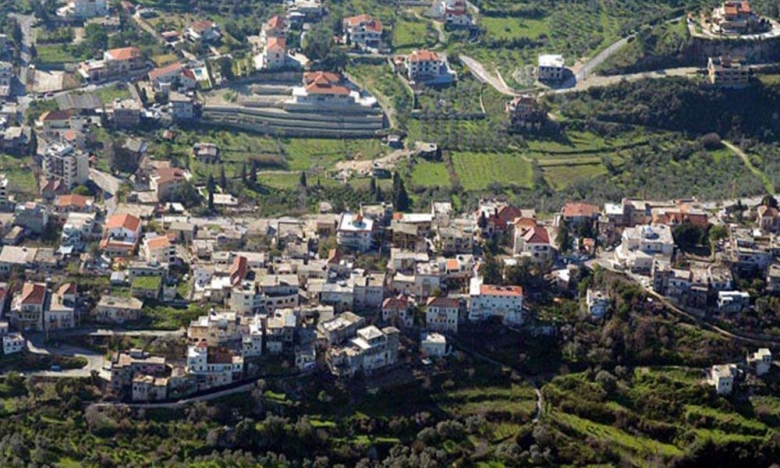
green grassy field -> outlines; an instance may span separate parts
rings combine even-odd
[[[43,44],[36,47],[35,49],[37,54],[35,60],[37,63],[48,64],[72,63],[78,60],[68,51],[66,49],[64,44]]]
[[[537,38],[542,35],[550,33],[548,22],[544,19],[531,19],[511,17],[502,18],[498,17],[490,17],[484,16],[479,19],[480,26],[484,27],[490,37],[504,39],[511,39],[527,37],[533,38]]]
[[[8,179],[10,192],[19,194],[20,198],[25,200],[34,198],[38,193],[35,175],[32,169],[30,158],[17,158],[12,156],[0,154],[0,174],[5,174]]]
[[[450,156],[457,175],[462,186],[469,191],[477,191],[486,189],[490,184],[515,185],[519,187],[528,188],[532,187],[532,173],[531,164],[518,154],[458,152],[454,152]]]
[[[400,17],[395,25],[393,32],[393,47],[396,53],[408,53],[415,49],[430,47],[434,45],[437,39],[435,31],[429,31],[428,22],[412,17]]]
[[[542,171],[547,182],[554,190],[561,190],[574,183],[580,180],[590,179],[607,173],[606,168],[599,163],[595,164],[565,165],[560,165],[543,167]]]
[[[413,186],[426,187],[448,187],[451,185],[448,171],[444,162],[431,162],[420,159],[415,161],[414,166],[411,172],[411,179]]]
[[[132,96],[130,92],[125,85],[121,84],[117,85],[114,85],[103,87],[96,91],[96,93],[99,98],[104,105],[111,103],[118,99],[122,100],[131,98]]]

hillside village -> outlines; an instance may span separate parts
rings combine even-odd
[[[493,466],[602,464],[692,466],[722,457],[723,466],[766,466],[780,450],[777,440],[780,377],[774,358],[780,349],[780,209],[775,188],[780,182],[780,154],[776,146],[780,34],[777,12],[761,2],[729,1],[694,8],[663,5],[656,17],[630,2],[621,7],[648,21],[625,28],[604,12],[601,36],[586,44],[561,30],[559,5],[449,0],[385,4],[300,0],[223,8],[135,1],[70,0],[29,8],[10,6],[0,25],[0,399],[10,394],[4,414],[16,421],[21,408],[67,406],[63,424],[81,424],[94,438],[119,444],[122,455],[50,455],[51,466],[157,466],[167,457],[130,459],[137,448],[116,434],[158,410],[171,411],[164,424],[198,420],[221,409],[195,437],[187,429],[168,438],[189,437],[203,444],[176,455],[182,466],[241,451],[257,459],[223,466],[273,465],[317,457],[299,466],[391,466]],[[657,42],[682,37],[675,52],[659,58]],[[27,453],[15,465],[42,466]]]

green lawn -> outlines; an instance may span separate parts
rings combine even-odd
[[[450,156],[461,185],[468,191],[486,190],[490,184],[497,184],[505,186],[514,185],[525,188],[532,188],[532,165],[518,154],[493,153],[454,152]]]
[[[577,416],[557,411],[551,415],[555,421],[560,424],[587,437],[594,437],[615,445],[621,449],[638,454],[649,453],[666,456],[677,456],[682,455],[683,451],[673,445],[661,443],[652,439],[627,433],[611,426],[597,423]]]
[[[39,63],[50,64],[69,63],[78,62],[77,58],[73,56],[70,52],[65,49],[66,45],[62,44],[43,44],[36,47],[36,51],[37,53],[35,61]]]
[[[28,157],[17,158],[12,156],[0,154],[0,173],[5,174],[8,179],[10,192],[19,194],[21,199],[26,200],[38,195],[37,184],[32,167],[32,160]]]
[[[448,187],[451,185],[448,171],[444,162],[432,162],[422,159],[416,159],[411,174],[411,181],[414,186],[426,187]]]
[[[117,84],[100,88],[100,89],[95,92],[103,104],[109,104],[118,99],[122,100],[131,98],[132,96],[130,92],[124,84]]]
[[[336,162],[347,159],[373,159],[385,153],[385,149],[377,139],[356,140],[336,139],[283,139],[285,157],[289,170],[299,171],[304,170],[311,170],[312,168],[327,169],[331,168]]]
[[[514,17],[489,17],[485,16],[479,18],[479,24],[486,29],[488,36],[492,38],[512,39],[526,37],[537,38],[543,34],[549,34],[549,27],[546,19],[530,19]]]
[[[415,49],[429,47],[435,44],[437,39],[435,30],[429,34],[426,22],[415,18],[399,18],[398,22],[395,24],[393,32],[393,45],[395,52],[400,53],[409,52]]]
[[[543,167],[542,171],[547,182],[554,190],[561,190],[578,181],[593,178],[607,173],[607,169],[599,163],[595,164],[573,165],[560,165]]]

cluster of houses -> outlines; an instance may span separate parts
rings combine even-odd
[[[762,377],[769,373],[773,364],[773,359],[771,351],[767,348],[760,348],[756,352],[748,354],[744,362],[737,364],[721,364],[712,366],[707,373],[707,383],[713,387],[718,395],[729,396],[738,388],[739,384],[748,381],[747,376]]]
[[[710,16],[708,23],[710,31],[717,34],[730,35],[741,35],[762,33],[770,29],[771,25],[767,20],[760,17],[753,11],[749,1],[745,0],[734,1],[728,0],[713,9]]]

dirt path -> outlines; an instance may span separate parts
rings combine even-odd
[[[519,93],[507,86],[502,80],[486,70],[482,64],[476,60],[468,56],[460,55],[460,60],[475,76],[478,80],[488,84],[498,91],[500,93],[509,96],[515,96]]]
[[[376,159],[362,160],[355,160],[341,161],[336,164],[336,170],[340,172],[343,171],[351,171],[360,174],[368,174],[376,167],[391,170],[402,160],[407,159],[417,152],[413,150],[396,150],[389,154]]]
[[[775,188],[768,176],[752,164],[749,157],[743,150],[732,143],[727,141],[721,141],[731,151],[742,159],[748,169],[754,174],[761,179],[768,193],[773,194],[775,193]]]

